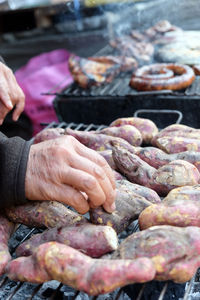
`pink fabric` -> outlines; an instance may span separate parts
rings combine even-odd
[[[15,72],[16,78],[20,86],[23,90],[25,94],[26,98],[25,108],[25,112],[31,120],[33,124],[33,136],[44,128],[39,123],[45,122],[49,123],[53,121],[58,121],[52,102],[56,95],[43,95],[43,93],[51,92],[52,93],[57,92],[61,90],[65,87],[69,85],[73,80],[68,67],[68,60],[70,53],[63,49],[60,49],[39,55],[30,59],[28,63],[24,66],[19,69]]]

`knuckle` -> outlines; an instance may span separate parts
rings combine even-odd
[[[84,186],[86,190],[91,190],[96,189],[97,186],[96,181],[92,176],[88,176],[87,178],[83,180],[83,186]]]
[[[98,179],[105,179],[105,172],[102,170],[103,169],[97,166],[95,166],[93,171],[95,175]]]

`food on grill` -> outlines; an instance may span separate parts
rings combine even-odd
[[[121,56],[117,56],[107,55],[109,56],[92,57],[88,57],[88,59],[96,62],[108,64],[115,64],[119,65],[121,71],[133,71],[138,65],[137,61],[133,57]]]
[[[165,35],[167,32],[178,31],[178,32],[183,30],[182,29],[173,25],[167,20],[162,20],[158,22],[153,26],[144,31],[145,36],[148,36],[150,40],[153,40],[153,42],[157,42],[160,38],[162,42],[161,36],[162,37],[165,36]]]
[[[156,135],[154,137],[151,142],[152,144],[153,145],[159,148],[168,153],[177,153],[187,151],[200,151],[200,138],[199,140],[200,133],[200,129],[196,129],[185,125],[178,124],[174,124],[167,127],[162,130]]]
[[[45,129],[36,134],[34,138],[34,144],[36,144],[46,140],[49,140],[54,139],[63,135],[64,135],[65,131],[63,128],[47,128],[49,129]]]
[[[90,218],[92,223],[102,225],[108,225],[114,228],[118,234],[119,233],[122,232],[132,221],[137,219],[140,213],[147,207],[151,205],[151,202],[146,199],[145,197],[141,196],[139,192],[134,188],[136,187],[131,187],[131,182],[128,186],[123,180],[116,183],[117,191],[117,195],[115,201],[116,206],[116,210],[111,214],[107,213],[102,207],[95,208],[90,210]],[[155,197],[155,201],[157,201],[157,197]]]
[[[110,149],[106,149],[108,150],[99,151],[99,154],[103,156],[113,170],[117,169],[116,168],[116,166],[113,159],[112,154],[112,150]]]
[[[132,182],[140,184],[150,188],[156,191],[160,195],[164,196],[171,190],[176,187],[188,185],[194,185],[199,183],[200,178],[200,174],[197,168],[193,165],[186,161],[181,160],[177,160],[163,166],[157,169],[152,167],[137,156],[124,148],[118,145],[113,143],[113,158],[116,165],[120,172],[123,174]]]
[[[78,250],[91,257],[100,257],[105,254],[112,251],[117,249],[118,245],[118,239],[115,230],[108,226],[97,226],[89,223],[76,226],[66,226],[54,228],[49,229],[44,231],[43,233],[34,235],[30,239],[19,245],[16,251],[17,256],[27,256],[32,255],[36,248],[40,245],[46,242],[55,241],[69,246]]]
[[[51,280],[56,280],[68,285],[78,290],[83,291],[91,295],[97,295],[110,292],[121,286],[136,282],[144,282],[152,280],[155,274],[155,269],[151,260],[145,257],[133,260],[125,260],[121,259],[117,260],[103,259],[97,259],[91,258],[76,250],[66,245],[54,242],[50,242],[41,245],[33,255],[28,257],[22,257],[15,259],[7,265],[7,275],[12,280],[19,281],[26,281],[36,283],[42,283]]]
[[[160,41],[161,46],[160,46],[155,54],[156,58],[160,61],[165,62],[172,62],[181,64],[192,65],[200,64],[200,31],[194,30],[196,31],[182,31],[170,32],[166,33],[162,39]]]
[[[136,59],[138,61],[146,62],[150,61],[151,57],[153,56],[154,50],[154,46],[150,43],[146,41],[138,41],[133,38],[134,37],[128,36],[124,36],[122,37],[118,37],[111,41],[110,40],[110,44],[113,48],[117,49],[122,56],[132,57]]]
[[[87,223],[87,219],[83,216],[67,208],[64,204],[54,201],[30,201],[30,202],[22,205],[10,207],[5,210],[6,215],[8,219],[15,223],[20,223],[26,225],[30,227],[45,227],[49,228],[59,226],[71,226],[76,224],[80,224]]]
[[[115,126],[119,127],[117,126],[131,125],[137,128],[140,132],[142,136],[143,142],[144,143],[148,144],[154,136],[158,133],[158,129],[155,123],[149,119],[142,118],[136,117],[128,117],[126,118],[119,118],[113,121],[110,125],[110,127]]]
[[[139,232],[135,232],[123,241],[114,253],[113,258],[115,259],[119,258],[124,259],[133,259],[141,257],[148,257],[153,261],[156,269],[156,274],[155,279],[160,280],[172,280],[178,283],[185,282],[191,279],[200,265],[200,249],[199,245],[200,235],[200,228],[193,226],[183,227],[185,228],[165,225],[160,226],[154,226],[148,229]]]
[[[198,75],[199,77],[200,73],[200,64],[198,65],[193,65],[192,67],[195,73],[195,75]]]
[[[157,138],[169,136],[170,137],[175,137],[173,136],[180,137],[185,137],[190,138],[199,139],[200,131],[200,129],[196,129],[192,127],[186,125],[180,124],[173,124],[171,125],[170,125],[161,130],[160,132],[155,135],[151,142],[156,145],[156,142]]]
[[[199,172],[200,170],[200,152],[190,151],[186,151],[177,153],[169,154],[165,152],[158,148],[152,147],[133,147],[133,153],[137,155],[144,161],[150,165],[157,169],[158,168],[175,160],[183,160],[187,161],[196,166]]]
[[[131,146],[129,143],[119,137],[115,137],[104,134],[99,134],[92,132],[82,131],[74,130],[69,128],[68,127],[64,133],[75,137],[79,142],[92,149],[98,151],[103,151],[108,149],[112,150],[112,142],[115,141],[119,143],[127,144],[130,146]]]
[[[118,137],[122,138],[134,146],[140,146],[142,143],[142,137],[140,131],[134,126],[127,124],[128,125],[117,126],[107,127],[95,133],[98,134],[105,134],[111,136]]]
[[[114,176],[116,181],[117,180],[124,180],[125,178],[125,177],[115,170],[113,170]]]
[[[139,91],[163,90],[179,90],[184,89],[191,85],[194,80],[195,80],[195,76],[194,72],[192,68],[186,65],[174,64],[155,64],[151,65],[142,67],[134,72],[131,78],[130,82],[130,86],[135,89]],[[168,71],[168,69],[172,71],[172,73]]]
[[[120,72],[120,67],[118,64],[111,62],[107,62],[105,63],[93,61],[89,59],[82,58],[74,55],[70,55],[68,62],[69,68],[74,79],[82,88],[88,88],[93,85],[97,86],[101,86],[102,84],[111,82],[116,75]]]
[[[168,194],[164,199],[164,200],[166,203],[170,203],[171,201],[178,200],[183,200],[181,199],[188,200],[199,200],[200,198],[200,185],[195,185],[193,186],[186,186],[178,188],[171,190]]]
[[[162,203],[152,205],[143,210],[139,217],[139,225],[141,230],[143,230],[156,225],[169,225],[181,227],[192,226],[196,226],[200,227],[200,203],[199,199],[197,200],[177,199],[179,200],[162,201]]]
[[[160,203],[161,201],[161,200],[157,193],[153,190],[149,188],[148,187],[133,183],[125,179],[121,179],[120,181],[119,179],[117,183],[120,191],[122,189],[127,191],[127,193],[130,193],[131,191],[143,197],[147,200],[151,202],[152,203]]]
[[[0,215],[0,276],[5,273],[4,272],[5,268],[7,264],[11,259],[11,256],[9,250],[8,242],[10,237],[14,230],[14,224],[7,219],[7,218],[2,215]]]

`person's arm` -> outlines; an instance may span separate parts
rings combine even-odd
[[[26,202],[25,191],[25,177],[27,166],[27,162],[29,154],[30,147],[32,142],[28,142],[20,138],[21,137],[8,138],[0,132],[0,169],[1,167],[0,176],[0,207],[8,207],[12,205],[22,204]]]

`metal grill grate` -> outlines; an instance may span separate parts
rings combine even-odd
[[[128,300],[132,299],[137,300],[166,300],[170,299],[181,300],[200,300],[200,273],[198,270],[196,274],[188,284],[177,284],[170,282],[164,282],[162,283],[154,281],[144,284],[127,286],[127,287],[118,289],[111,293],[92,297],[82,292],[74,290],[74,289],[54,280],[39,285],[25,282],[15,282],[2,275],[0,279],[0,300],[44,300],[42,299],[56,300],[66,299],[71,300]],[[11,238],[9,244],[11,253],[15,258],[15,250],[17,246],[34,234],[43,231],[35,228],[31,229],[23,225],[19,225],[17,229]],[[82,123],[78,124],[74,123],[64,123],[66,122],[59,123],[53,122],[50,124],[42,124],[47,128],[70,128],[78,130],[86,130],[84,131],[94,130],[98,131],[106,126],[103,125],[98,125],[92,124],[86,125]],[[128,228],[128,229],[119,235],[119,240],[123,240],[127,236],[134,232],[138,231],[138,224],[135,220]],[[178,114],[177,123],[180,122],[182,117],[180,113],[176,111],[166,111],[162,113],[173,113]],[[180,288],[180,293],[182,293],[181,298],[177,298],[175,294],[173,294],[172,290],[176,290]],[[146,292],[153,291],[153,296],[149,297]],[[160,111],[150,110],[149,113],[161,113]],[[135,113],[136,115],[147,112],[142,110]],[[133,289],[133,294],[130,289],[137,287],[137,292]]]

